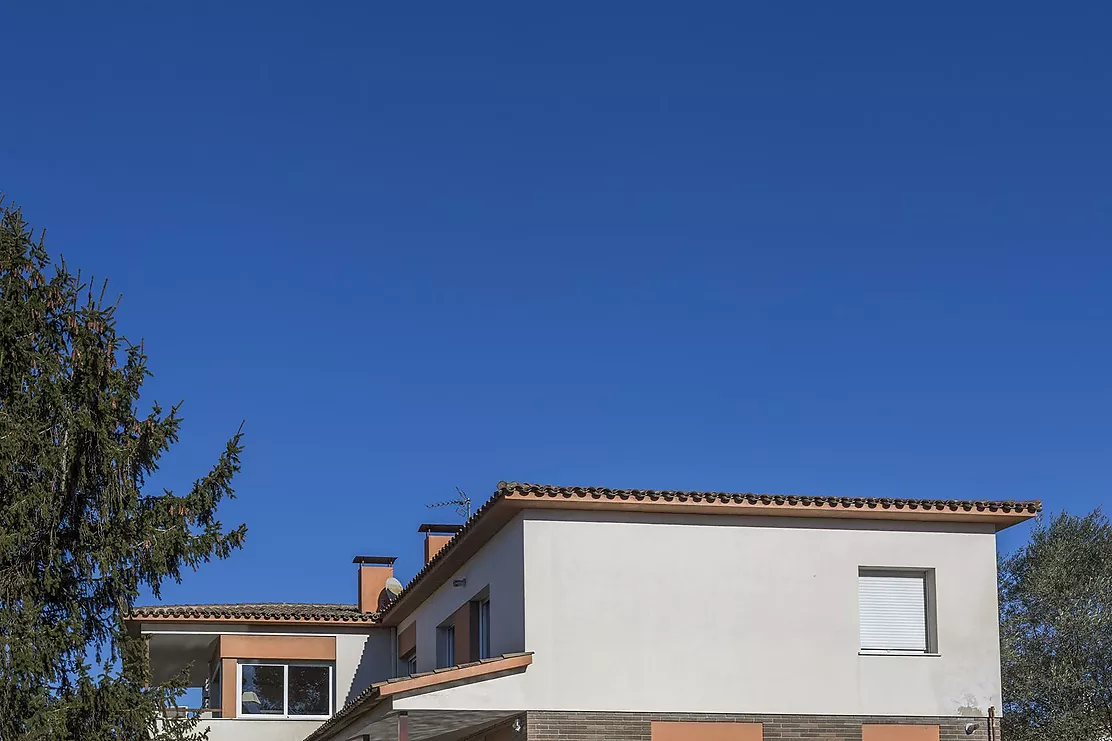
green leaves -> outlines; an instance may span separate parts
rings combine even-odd
[[[1039,523],[1026,546],[1000,562],[1001,627],[1005,738],[1015,741],[1068,738],[1084,741],[1106,741],[1112,737],[1112,523],[1098,510],[1084,517],[1062,514],[1047,523]]]
[[[122,618],[145,586],[157,594],[167,578],[180,581],[183,569],[228,556],[244,542],[244,525],[226,530],[215,515],[221,501],[234,496],[232,480],[240,468],[242,430],[231,438],[214,466],[183,494],[144,491],[145,482],[178,438],[181,422],[178,405],[165,412],[156,403],[147,414],[140,414],[140,391],[149,373],[145,351],[116,332],[115,304],[105,304],[103,283],[97,291],[63,264],[51,265],[40,234],[37,241],[18,208],[0,207],[0,740],[197,738],[192,720],[161,721],[158,710],[184,692],[183,678],[150,687],[143,640],[127,635]]]

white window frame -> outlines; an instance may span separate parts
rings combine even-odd
[[[479,601],[478,610],[478,659],[486,659],[491,657],[490,605],[490,599],[488,598]]]
[[[938,656],[937,615],[935,589],[935,570],[930,568],[874,567],[860,566],[858,572],[858,610],[859,632],[862,613],[862,607],[860,599],[861,578],[874,577],[914,578],[922,581],[924,593],[924,608],[923,621],[925,650],[913,649],[874,647],[865,647],[859,637],[859,652],[863,655],[932,656]]]
[[[236,703],[235,710],[237,719],[258,720],[325,720],[332,717],[335,711],[334,698],[335,669],[333,663],[323,662],[283,661],[269,660],[242,660],[237,661],[236,680]],[[243,679],[243,669],[244,665],[283,667],[283,714],[243,714],[242,709]],[[328,669],[328,694],[329,708],[327,715],[289,715],[289,670],[290,666],[299,667],[320,667]]]

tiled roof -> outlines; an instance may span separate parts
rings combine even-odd
[[[881,509],[966,512],[979,511],[1010,513],[1037,513],[1042,510],[1040,501],[936,499],[915,499],[868,497],[844,497],[770,494],[703,492],[663,490],[613,489],[598,487],[568,487],[509,482],[500,482],[495,496],[507,494],[526,495],[540,499],[545,498],[642,501],[696,502],[730,504],[799,505],[839,509]]]
[[[1037,515],[1042,509],[1041,501],[883,498],[681,491],[673,490],[613,489],[602,487],[571,487],[502,481],[489,500],[477,509],[450,541],[416,573],[404,589],[382,613],[384,618],[439,564],[455,550],[455,546],[481,522],[486,514],[501,501],[511,498],[524,507],[528,507],[531,500],[542,506],[547,501],[584,502],[635,503],[710,505],[721,511],[723,506],[735,505],[739,511],[748,509],[774,512],[782,507],[785,513],[808,517],[808,510],[813,510],[816,515],[838,515],[839,511],[847,512],[846,516],[868,516],[873,513],[880,517],[896,514],[933,513],[958,515],[964,513],[1015,515],[1021,517]]]
[[[284,621],[371,623],[378,621],[378,613],[361,613],[357,606],[352,604],[279,603],[266,603],[196,604],[137,606],[132,609],[127,617],[134,620],[149,619],[219,620]]]
[[[522,669],[531,662],[532,651],[505,654],[449,667],[389,679],[370,685],[303,740],[312,741],[326,737],[333,729],[361,711],[371,709],[380,698],[400,692],[429,688],[434,689],[438,685],[474,677],[480,677],[512,670]]]
[[[575,502],[600,503],[622,508],[627,504],[682,505],[705,505],[717,511],[728,510],[775,513],[782,508],[783,513],[801,516],[820,515],[871,517],[929,515],[960,515],[965,514],[1012,515],[1017,521],[1041,512],[1040,501],[881,498],[677,491],[669,490],[613,489],[601,487],[566,487],[501,481],[493,496],[475,512],[444,547],[418,571],[399,596],[381,613],[361,613],[355,604],[262,603],[146,606],[133,608],[128,617],[132,619],[236,620],[255,621],[298,621],[364,624],[375,623],[389,614],[434,569],[484,520],[484,516],[500,502],[510,499],[520,507],[541,506],[565,502],[574,508]],[[497,517],[480,529],[489,530],[502,526]]]

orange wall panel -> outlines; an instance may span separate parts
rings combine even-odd
[[[399,632],[397,637],[398,645],[398,657],[404,656],[416,647],[416,622],[404,630]]]
[[[906,725],[884,724],[867,724],[862,726],[862,741],[939,741],[940,735],[940,728],[936,725]]]
[[[472,617],[473,603],[468,602],[458,609],[451,618],[451,622],[454,627],[455,641],[455,664],[462,664],[477,660],[477,642],[473,640],[473,628],[477,630],[477,625],[474,625]]]
[[[263,660],[267,659],[297,661],[334,661],[336,657],[336,640],[334,636],[317,636],[291,635],[271,636],[223,634],[220,638],[218,650],[218,658],[227,658]]]
[[[239,704],[237,693],[237,661],[233,659],[221,659],[221,718],[234,718],[238,716]]]

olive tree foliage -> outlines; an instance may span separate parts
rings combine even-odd
[[[0,203],[0,738],[4,741],[61,741],[200,738],[194,719],[159,720],[160,709],[184,693],[184,675],[167,682],[152,682],[143,639],[128,633],[123,619],[144,587],[158,596],[161,585],[213,558],[225,558],[242,544],[246,527],[224,528],[214,515],[220,501],[233,496],[232,479],[240,467],[240,432],[234,434],[212,467],[180,494],[145,485],[179,435],[179,409],[140,404],[140,392],[149,372],[144,349],[117,332],[116,306],[61,262],[51,263],[40,233],[37,239],[18,208]]]
[[[1099,509],[1085,516],[1062,514],[1037,524],[1027,545],[1001,560],[1000,579],[1003,698],[1003,737],[1009,741],[1072,739],[1079,741],[1109,741],[1112,737],[1112,525]]]

